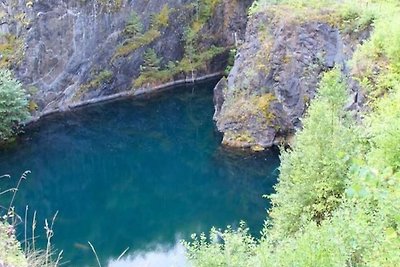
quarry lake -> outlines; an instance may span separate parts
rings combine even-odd
[[[209,82],[194,86],[179,87],[147,97],[123,100],[91,106],[77,110],[44,118],[27,129],[27,133],[21,136],[16,143],[0,149],[0,174],[10,174],[12,179],[2,178],[0,188],[5,189],[15,185],[23,172],[30,169],[27,180],[22,181],[21,187],[16,196],[15,204],[17,212],[23,219],[26,205],[29,205],[27,229],[31,228],[33,212],[37,211],[36,244],[44,246],[45,242],[44,219],[49,219],[58,211],[52,242],[55,249],[64,251],[63,266],[97,266],[96,259],[88,243],[89,240],[95,248],[103,266],[185,266],[184,250],[180,243],[181,239],[189,239],[192,233],[208,232],[212,226],[223,229],[228,225],[238,226],[241,220],[246,221],[253,235],[258,236],[264,222],[269,204],[262,196],[272,192],[278,173],[279,159],[276,150],[257,153],[227,149],[220,145],[222,137],[216,130],[212,117],[214,112],[212,94],[215,82]],[[21,223],[18,239],[24,240],[24,227]],[[121,260],[116,260],[126,248],[130,248]],[[3,196],[1,205],[6,206],[7,197]],[[29,229],[27,235],[32,236]]]

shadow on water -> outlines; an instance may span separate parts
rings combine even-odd
[[[279,161],[277,151],[271,151],[255,154],[220,147],[221,136],[215,129],[212,119],[213,114],[212,91],[214,83],[207,83],[194,87],[180,88],[154,95],[150,98],[132,99],[92,106],[72,112],[47,117],[29,128],[28,133],[21,137],[16,144],[0,149],[0,174],[9,173],[16,179],[26,170],[33,171],[18,194],[16,205],[19,213],[23,215],[27,204],[31,210],[37,210],[39,219],[49,218],[58,210],[59,216],[56,222],[54,241],[55,247],[65,251],[66,266],[94,266],[95,259],[86,241],[93,242],[104,265],[116,266],[158,266],[160,261],[173,263],[177,266],[184,265],[183,248],[176,242],[182,238],[188,239],[191,233],[207,231],[213,226],[223,228],[227,225],[238,225],[240,220],[245,220],[251,228],[253,234],[259,235],[269,204],[262,196],[271,192],[276,180]],[[131,248],[122,261],[114,261],[127,247]],[[4,183],[1,188],[12,185]]]

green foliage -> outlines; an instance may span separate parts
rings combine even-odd
[[[248,233],[248,228],[245,227],[244,223],[241,223],[241,225],[236,231],[229,227],[223,233],[218,231],[214,228],[210,231],[211,242],[208,242],[207,238],[204,233],[199,236],[193,234],[191,242],[182,242],[187,249],[189,259],[195,266],[202,267],[210,267],[231,266],[240,267],[251,266],[251,262],[254,257],[257,243]]]
[[[153,18],[153,22],[154,26],[158,28],[167,27],[169,23],[169,18],[171,10],[170,9],[168,5],[169,4],[165,4],[159,13],[154,16]]]
[[[270,213],[274,226],[271,235],[277,239],[296,232],[302,227],[304,222],[313,220],[319,223],[328,216],[340,204],[341,196],[344,190],[346,174],[350,164],[348,160],[349,156],[355,153],[355,147],[354,132],[351,121],[344,110],[344,106],[346,98],[346,88],[338,69],[325,74],[321,81],[318,95],[309,109],[307,116],[303,119],[304,126],[303,131],[296,136],[294,147],[292,151],[282,151],[279,183],[276,187],[276,193],[271,196],[273,207]]]
[[[170,81],[176,76],[180,74],[191,74],[194,76],[196,72],[205,69],[210,60],[216,56],[226,52],[225,48],[213,46],[209,48],[203,48],[199,46],[200,41],[199,32],[207,21],[211,18],[220,0],[200,0],[188,6],[195,9],[196,15],[193,19],[192,24],[186,28],[183,35],[184,49],[184,55],[182,59],[176,62],[169,62],[165,65],[161,67],[161,60],[157,63],[157,68],[148,67],[145,62],[141,68],[140,76],[133,81],[133,87],[137,88],[146,85],[150,85],[159,84]],[[152,22],[150,29],[143,33],[141,30],[140,20],[136,14],[133,14],[131,19],[128,23],[124,32],[129,38],[124,44],[118,47],[113,59],[122,56],[127,56],[141,47],[149,45],[161,35],[161,30],[168,26],[170,17],[172,11],[166,3],[158,14],[153,15]],[[153,60],[157,56],[153,54]],[[145,57],[149,57],[148,53]]]
[[[270,108],[272,103],[273,102],[277,99],[276,98],[274,94],[270,93],[266,93],[266,94],[259,96],[255,98],[255,103],[254,103],[257,108],[257,110],[261,112],[265,118],[268,124],[269,124],[274,120],[275,116],[275,114],[271,112]]]
[[[93,79],[88,82],[88,83],[81,85],[81,86],[77,92],[74,97],[74,100],[79,100],[83,94],[84,94],[91,89],[100,87],[102,85],[111,81],[113,77],[113,73],[111,71],[107,70],[103,70],[98,73],[94,75]]]
[[[391,90],[396,85],[396,81],[400,78],[400,31],[398,30],[400,26],[400,2],[395,0],[346,0],[342,1],[332,0],[260,0],[255,2],[249,11],[250,16],[260,12],[275,13],[275,16],[286,23],[298,23],[310,21],[316,21],[325,22],[339,28],[342,32],[354,35],[358,32],[370,29],[374,29],[370,39],[362,44],[360,48],[356,51],[351,63],[353,77],[360,82],[363,87],[368,91],[371,100],[382,95]]]
[[[136,87],[139,87],[147,83],[155,82],[161,78],[160,74],[159,76],[161,65],[161,61],[162,59],[158,57],[154,49],[149,48],[145,52],[143,56],[143,63],[140,67],[141,74],[135,81],[133,85]]]
[[[32,172],[26,170],[20,177],[15,187],[0,191],[0,195],[11,194],[10,197],[2,198],[2,201],[9,200],[8,204],[2,202],[0,206],[2,210],[0,220],[0,266],[25,267],[55,267],[60,266],[60,260],[62,259],[63,251],[60,251],[56,256],[51,243],[54,233],[53,226],[58,213],[57,211],[50,222],[46,218],[44,225],[44,233],[47,240],[47,245],[45,250],[39,249],[35,246],[37,238],[35,230],[37,226],[36,215],[35,211],[33,215],[31,230],[32,229],[31,237],[29,239],[26,234],[23,242],[18,241],[16,237],[17,229],[17,225],[22,222],[22,218],[15,212],[14,202],[17,192],[19,191],[23,181],[27,179],[28,175]],[[27,224],[27,220],[29,215],[29,210],[27,205],[26,210],[24,224]],[[5,178],[12,178],[8,175],[1,175],[0,179]],[[25,231],[29,225],[25,225]],[[23,250],[21,244],[23,244],[24,248]]]
[[[345,87],[338,70],[334,70],[325,74],[321,82],[318,96],[312,101],[308,114],[304,121],[304,128],[296,137],[295,145],[292,151],[283,151],[280,176],[277,191],[272,197],[273,207],[270,213],[270,222],[265,229],[263,238],[250,253],[243,266],[375,266],[397,266],[400,259],[400,181],[400,130],[400,88],[396,86],[389,95],[378,100],[373,112],[367,117],[362,125],[354,126],[343,107],[346,99]],[[229,266],[228,261],[224,256],[224,248],[205,242],[195,245],[196,250],[188,252],[195,266],[202,266],[209,263],[208,255],[212,255],[214,262],[218,262],[219,266]],[[237,234],[236,238],[246,238]],[[242,245],[241,249],[245,249],[247,245]]]
[[[202,69],[206,67],[207,63],[213,58],[218,55],[223,53],[227,50],[224,48],[212,46],[210,49],[195,55],[190,59],[185,56],[182,60],[175,63],[170,61],[166,66],[160,66],[161,59],[157,59],[157,55],[153,56],[153,62],[158,64],[154,65],[159,67],[147,68],[144,65],[141,69],[141,73],[139,77],[134,81],[133,86],[137,88],[147,84],[161,84],[172,80],[176,75],[183,74],[188,74]]]
[[[400,261],[400,103],[400,82],[399,1],[370,1],[368,5],[366,1],[349,1],[321,1],[317,7],[327,4],[337,7],[338,17],[353,24],[355,29],[362,29],[373,22],[374,30],[370,39],[358,48],[352,61],[353,74],[370,92],[376,92],[374,102],[361,124],[355,125],[354,120],[344,108],[347,97],[345,84],[338,70],[334,70],[325,74],[321,81],[317,97],[313,100],[303,121],[304,129],[298,133],[292,150],[283,150],[279,181],[276,192],[271,197],[273,206],[261,240],[250,250],[241,266],[372,266],[397,266]],[[188,254],[195,266],[211,265],[209,257],[216,266],[229,266],[228,259],[224,257],[224,246],[217,246],[203,238],[203,242],[191,244]],[[313,5],[315,1],[281,1],[300,9]],[[260,1],[252,7],[251,13],[258,12],[271,3]],[[245,243],[235,242],[241,246],[240,251],[248,247]],[[248,237],[239,234],[232,233],[243,240]]]
[[[198,4],[196,7],[197,18],[193,22],[191,26],[186,28],[183,37],[185,53],[184,59],[181,61],[188,67],[184,68],[192,71],[196,70],[196,65],[203,60],[199,60],[199,52],[201,49],[199,46],[200,40],[199,31],[203,28],[205,23],[211,18],[214,11],[220,0],[203,0],[198,2]],[[212,47],[209,51],[215,50]]]
[[[18,38],[15,35],[7,34],[6,35],[0,36],[0,68],[9,68],[19,64],[21,62],[23,55],[23,42]]]
[[[161,36],[161,29],[167,27],[169,23],[169,19],[171,10],[167,4],[163,6],[163,7],[159,13],[153,15],[152,24],[147,31],[143,32],[143,25],[140,16],[135,12],[132,13],[130,18],[125,27],[124,31],[124,35],[128,38],[122,45],[118,47],[112,59],[127,56],[135,51],[140,48],[146,46],[150,44],[154,41]]]
[[[393,171],[400,171],[400,88],[398,84],[395,91],[387,96],[382,98],[377,105],[376,110],[367,120],[370,126],[368,132],[370,140],[369,140],[372,147],[369,157],[371,165],[381,169],[386,168],[390,166]]]
[[[227,66],[225,70],[225,75],[228,76],[235,62],[235,58],[237,53],[237,49],[231,49],[229,52],[228,62]]]
[[[393,89],[398,84],[397,82],[400,78],[400,33],[398,30],[400,26],[400,18],[398,15],[400,12],[400,3],[392,1],[382,2],[370,4],[368,11],[370,13],[374,13],[374,30],[370,39],[361,46],[356,52],[352,60],[352,74],[360,81],[363,86],[369,93],[372,100],[376,97],[381,95]]]
[[[198,36],[196,32],[192,28],[188,27],[185,29],[184,36],[184,41],[185,57],[187,58],[191,61],[193,61],[194,57],[196,56],[196,52],[198,49],[196,45]]]
[[[143,33],[143,25],[139,16],[136,12],[132,12],[131,16],[124,30],[124,34],[129,37],[131,38],[139,34]]]
[[[122,45],[117,48],[116,52],[113,57],[114,58],[125,56],[127,56],[135,51],[139,48],[148,45],[158,38],[161,34],[159,30],[151,28],[151,29],[142,34],[138,34],[136,35],[132,38],[128,40]]]
[[[212,16],[216,8],[220,1],[221,0],[201,0],[198,5],[199,20],[203,22],[205,22],[209,20]]]
[[[143,32],[143,25],[140,16],[135,12],[131,13],[131,17],[126,26],[124,30],[124,33],[128,38],[122,45],[118,47],[112,59],[127,56],[135,51],[140,48],[150,44],[154,41],[161,36],[161,28],[167,27],[169,22],[170,10],[169,6],[165,4],[161,11],[157,14],[153,15],[152,26],[145,32]]]
[[[14,79],[12,73],[8,70],[1,69],[0,72],[0,141],[8,139],[13,136],[16,132],[17,126],[21,123],[28,118],[29,114],[28,109],[28,101],[26,93],[22,88],[21,83]]]
[[[144,63],[140,66],[141,71],[145,72],[158,71],[160,68],[161,60],[163,59],[158,58],[158,57],[154,49],[149,48],[149,49],[146,50],[143,56]]]
[[[342,255],[340,249],[336,248],[338,244],[329,242],[336,233],[328,231],[323,237],[315,233],[317,229],[332,217],[334,213],[340,205],[346,188],[347,174],[351,165],[349,158],[357,152],[357,141],[353,124],[344,108],[347,97],[345,83],[338,68],[325,74],[321,81],[318,95],[312,103],[304,122],[304,129],[297,135],[294,148],[290,151],[282,151],[279,183],[276,188],[276,193],[271,196],[273,207],[270,213],[272,228],[266,228],[266,239],[259,245],[256,256],[250,260],[246,260],[247,266],[339,266],[347,260],[347,255]],[[206,245],[202,244],[199,255],[204,252]],[[226,263],[226,259],[215,256],[214,258]],[[194,266],[202,266],[200,263]]]
[[[0,258],[2,262],[9,265],[17,267],[23,267],[28,266],[27,260],[25,258],[22,252],[20,245],[15,236],[15,232],[14,227],[6,223],[0,221]]]

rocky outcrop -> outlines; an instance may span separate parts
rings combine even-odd
[[[143,63],[143,55],[147,48],[153,48],[160,60],[160,69],[171,63],[175,64],[183,59],[186,53],[184,36],[185,30],[195,27],[197,53],[204,53],[213,46],[221,48],[218,53],[205,57],[203,64],[190,70],[182,69],[175,70],[162,80],[154,80],[139,87],[155,87],[161,83],[184,79],[188,76],[192,78],[221,71],[225,68],[227,55],[225,50],[235,43],[235,35],[239,38],[244,36],[247,17],[246,11],[251,1],[228,0],[212,1],[182,0],[116,1],[94,0],[31,0],[0,0],[0,33],[4,36],[0,42],[15,49],[13,56],[4,60],[7,55],[5,51],[0,51],[1,57],[15,72],[32,96],[31,109],[36,109],[36,116],[50,111],[67,109],[77,103],[138,89],[134,84],[141,73],[140,67]],[[126,27],[134,14],[138,15],[142,30],[140,38],[126,35]],[[10,45],[10,39],[20,46]],[[216,2],[216,6],[209,5]],[[155,18],[161,21],[156,23]]]
[[[358,44],[368,37],[368,29],[356,32],[346,31],[342,24],[336,25],[330,21],[333,12],[314,14],[305,13],[298,17],[293,17],[294,9],[272,7],[253,15],[248,24],[245,41],[239,48],[234,65],[227,79],[222,79],[215,89],[215,101],[216,111],[214,116],[219,130],[224,133],[223,143],[234,147],[251,147],[258,150],[270,146],[288,142],[290,138],[301,125],[301,119],[305,113],[310,101],[314,96],[322,73],[336,66],[342,69],[345,75],[348,71],[348,62]],[[349,108],[357,109],[361,106],[363,99],[356,82],[350,81],[352,98],[349,103]]]

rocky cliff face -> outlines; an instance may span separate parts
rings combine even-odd
[[[348,62],[358,44],[368,37],[368,27],[358,31],[352,31],[345,27],[351,27],[350,22],[346,24],[340,23],[340,18],[336,18],[333,11],[318,11],[301,13],[288,7],[270,7],[253,15],[248,24],[245,41],[239,48],[234,65],[227,79],[222,79],[215,89],[215,100],[216,110],[214,118],[220,131],[224,133],[223,143],[231,146],[242,147],[251,147],[256,150],[282,143],[287,142],[297,129],[301,127],[301,119],[305,112],[310,100],[315,96],[321,74],[335,66],[341,68],[344,74],[348,73]],[[349,102],[349,107],[355,110],[359,109],[363,101],[363,95],[354,81],[349,80],[352,98]]]
[[[0,44],[1,67],[11,67],[32,95],[31,110],[38,115],[55,110],[65,110],[71,105],[87,100],[146,87],[150,87],[190,76],[191,78],[224,70],[228,50],[235,43],[235,37],[240,38],[244,36],[247,17],[246,9],[252,1],[226,0],[153,0],[141,1],[119,0],[114,1],[100,0],[0,0],[0,32],[2,36]],[[141,70],[140,66],[144,64],[143,56],[147,48],[152,48],[156,55],[158,64],[152,72]]]
[[[340,67],[346,76],[349,71],[348,63],[356,46],[368,37],[369,27],[354,32],[351,28],[352,21],[344,21],[335,15],[335,10],[297,10],[286,6],[272,5],[253,14],[247,26],[247,10],[253,0],[155,0],[141,1],[119,0],[114,1],[100,0],[35,0],[0,0],[0,67],[11,67],[31,94],[31,110],[36,116],[49,112],[67,109],[80,103],[127,92],[146,91],[159,85],[179,80],[192,80],[197,77],[222,71],[226,67],[229,51],[236,43],[240,43],[234,65],[228,77],[221,80],[215,90],[215,119],[219,130],[224,133],[223,144],[239,147],[251,147],[257,150],[287,141],[301,125],[301,119],[315,94],[321,74],[335,66]],[[363,95],[356,82],[349,80],[352,98],[349,102],[349,108],[356,110],[362,105]]]

